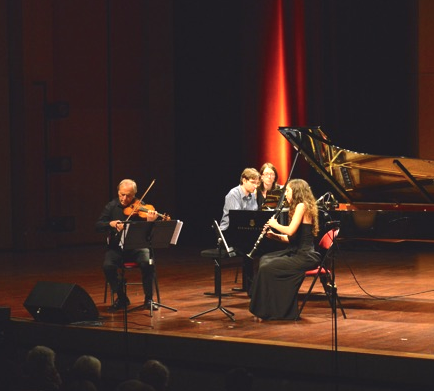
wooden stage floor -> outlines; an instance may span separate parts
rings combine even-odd
[[[307,303],[299,321],[270,321],[256,324],[248,310],[249,300],[245,292],[238,292],[231,289],[241,286],[241,275],[235,282],[238,260],[234,258],[222,271],[222,291],[230,294],[223,297],[221,305],[235,313],[235,322],[231,321],[222,311],[216,310],[192,320],[191,316],[216,306],[218,298],[203,293],[214,291],[214,263],[209,259],[200,257],[200,248],[180,247],[156,250],[156,261],[161,302],[177,311],[162,308],[151,317],[149,311],[139,310],[128,313],[126,322],[122,311],[112,315],[106,311],[108,303],[104,303],[104,280],[101,268],[104,249],[100,246],[92,246],[13,253],[5,252],[0,254],[2,269],[0,306],[10,307],[12,320],[17,328],[44,327],[33,319],[22,304],[38,281],[52,281],[76,284],[84,288],[93,300],[100,313],[100,324],[93,326],[83,325],[83,329],[92,329],[92,333],[123,332],[127,331],[136,338],[145,335],[148,341],[153,336],[192,341],[210,341],[214,344],[240,344],[244,346],[271,347],[296,351],[300,362],[305,351],[344,353],[358,357],[354,366],[362,365],[361,357],[389,358],[391,376],[397,377],[391,383],[398,384],[409,377],[399,373],[399,364],[393,364],[394,360],[414,360],[422,374],[412,373],[419,378],[407,389],[424,389],[433,386],[432,373],[424,373],[433,366],[434,342],[434,248],[431,243],[374,245],[365,243],[342,244],[335,261],[338,293],[347,315],[345,320],[339,310],[335,322],[319,282],[314,289],[315,294]],[[128,286],[128,294],[133,306],[142,304],[143,294],[140,286]],[[228,360],[226,352],[219,352],[230,364],[251,367],[258,365],[251,357],[244,357],[244,362]],[[128,282],[138,281],[140,272],[127,272]],[[168,362],[172,356],[181,359],[181,355],[168,352],[160,355]],[[311,281],[306,279],[300,291],[301,300]],[[338,365],[341,371],[345,368],[346,357]],[[54,326],[53,328],[76,328],[81,326]],[[388,380],[378,378],[377,385]],[[389,385],[379,389],[395,389]],[[187,361],[189,353],[183,347]]]

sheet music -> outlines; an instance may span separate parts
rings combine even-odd
[[[172,236],[170,243],[170,244],[175,245],[177,244],[177,241],[184,222],[177,220],[175,229]]]
[[[227,254],[227,256],[232,257],[237,256],[237,255],[233,247],[229,247],[225,238],[222,231],[221,230],[219,225],[215,219],[213,225],[216,231],[218,238],[223,244]]]
[[[177,243],[178,239],[183,223],[184,222],[178,220],[162,221],[158,220],[153,222],[141,221],[135,221],[128,225],[128,235],[123,236],[123,249],[131,249],[151,247],[156,248],[166,248]]]

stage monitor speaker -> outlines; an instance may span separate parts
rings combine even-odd
[[[49,323],[67,324],[87,321],[95,321],[99,319],[99,314],[94,302],[85,290],[76,284],[42,281],[39,280],[25,301],[24,306],[37,322],[38,321]]]

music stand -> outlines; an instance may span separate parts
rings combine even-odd
[[[169,221],[160,221],[146,222],[148,221],[131,222],[124,240],[124,249],[127,250],[143,248],[149,248],[151,257],[149,261],[152,265],[154,262],[154,248],[168,248],[170,244],[175,245],[178,239],[183,223],[178,220]],[[163,307],[176,312],[177,309],[161,304],[155,268],[154,266],[154,279],[156,287],[157,298],[157,302],[150,300],[150,316],[153,317],[153,306]],[[144,308],[145,304],[131,309],[128,312]]]
[[[202,256],[213,258],[216,265],[216,277],[218,280],[218,284],[222,285],[221,284],[221,260],[224,258],[229,258],[239,256],[233,248],[229,247],[223,234],[216,220],[214,220],[213,225],[217,235],[218,241],[218,249],[206,250],[202,251]],[[205,314],[219,309],[233,321],[235,322],[234,313],[230,311],[221,305],[222,298],[221,287],[220,285],[217,294],[218,292],[218,302],[217,306],[210,309],[202,312],[190,317],[190,320]]]

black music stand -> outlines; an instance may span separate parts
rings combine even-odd
[[[218,297],[218,302],[217,306],[210,309],[202,312],[190,317],[192,319],[216,310],[220,310],[226,315],[233,321],[235,322],[234,313],[230,311],[221,305],[222,298],[221,285],[221,260],[225,258],[229,258],[239,256],[233,248],[229,247],[223,234],[216,220],[214,220],[213,225],[217,235],[218,241],[218,249],[205,250],[200,253],[203,257],[213,258],[216,266],[215,269],[215,276],[216,280],[215,285],[218,285],[216,293]]]
[[[177,220],[171,221],[162,221],[146,222],[148,221],[131,222],[124,240],[124,249],[127,250],[143,248],[150,248],[150,263],[154,264],[154,248],[168,248],[170,244],[176,245],[183,222]],[[153,317],[153,306],[162,307],[176,312],[177,309],[167,306],[161,303],[155,267],[154,265],[154,279],[157,297],[157,302],[151,300],[150,305],[150,316]],[[145,308],[145,304],[128,310],[129,312]]]

